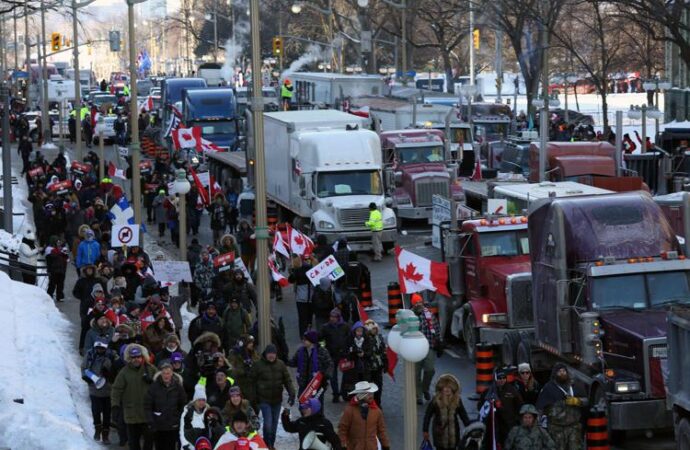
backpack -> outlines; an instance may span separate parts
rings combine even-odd
[[[313,290],[312,301],[312,306],[315,311],[322,312],[330,312],[335,306],[333,291],[330,289],[327,291],[323,291],[319,286]]]

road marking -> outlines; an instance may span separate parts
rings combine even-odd
[[[444,349],[444,353],[449,355],[450,356],[455,359],[461,359],[460,355],[457,354],[457,353],[450,349]]]

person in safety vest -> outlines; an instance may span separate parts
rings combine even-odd
[[[268,450],[269,448],[262,438],[255,431],[251,431],[249,427],[247,415],[243,412],[239,411],[232,417],[231,424],[227,427],[227,431],[219,440],[215,448],[217,450]]]
[[[289,79],[285,79],[281,88],[281,103],[284,111],[290,110],[290,104],[292,100],[293,94],[293,87]]]
[[[375,203],[371,202],[369,206],[370,213],[369,220],[364,224],[369,228],[372,233],[372,245],[374,253],[374,257],[373,261],[381,261],[383,248],[382,245],[382,241],[383,221],[382,214],[378,209]]]

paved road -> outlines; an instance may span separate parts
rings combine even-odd
[[[396,371],[396,382],[385,376],[383,390],[383,409],[393,449],[403,448],[403,391],[404,375],[400,364]],[[474,393],[474,368],[458,345],[448,349],[443,357],[437,360],[435,380],[444,373],[451,373],[460,380],[463,392],[463,401],[471,416],[476,414],[476,403],[467,398]],[[359,254],[360,260],[369,266],[372,276],[372,288],[376,309],[369,311],[369,315],[381,324],[387,323],[386,296],[386,288],[388,283],[397,279],[393,256],[386,256],[382,263],[371,263],[368,255]],[[288,341],[292,353],[299,345],[301,340],[297,329],[295,304],[291,289],[285,288],[283,302],[272,301],[272,309],[274,317],[283,317]],[[664,433],[649,439],[642,434],[631,436],[623,446],[615,448],[635,450],[669,450],[675,448],[672,434]],[[424,256],[438,258],[438,251],[428,245],[430,234],[412,226],[406,236],[400,235],[398,243]],[[71,297],[71,287],[76,280],[76,272],[69,270],[66,283],[67,301],[57,306],[78,329],[79,324],[78,301]],[[343,403],[333,405],[330,401],[330,395],[326,395],[325,413],[336,424],[344,408]],[[204,215],[198,238],[202,244],[211,243],[211,231],[208,226],[208,216]],[[149,242],[156,241],[171,255],[180,254],[167,238],[161,241],[155,236],[146,235]],[[106,158],[115,158],[115,150],[111,147],[106,147]],[[424,407],[418,407],[418,416],[420,431]],[[13,167],[21,169],[21,162],[14,158]],[[78,335],[75,331],[74,348],[77,352],[76,340]],[[55,155],[48,152],[48,157],[52,159]],[[73,157],[71,150],[68,150],[68,156]]]

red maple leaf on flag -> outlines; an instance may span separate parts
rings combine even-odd
[[[421,281],[424,277],[423,275],[417,272],[417,267],[412,263],[408,263],[405,268],[402,274],[404,278],[413,282],[417,282]]]
[[[296,235],[293,239],[296,245],[301,246],[304,244],[304,240],[302,236],[300,235]]]

